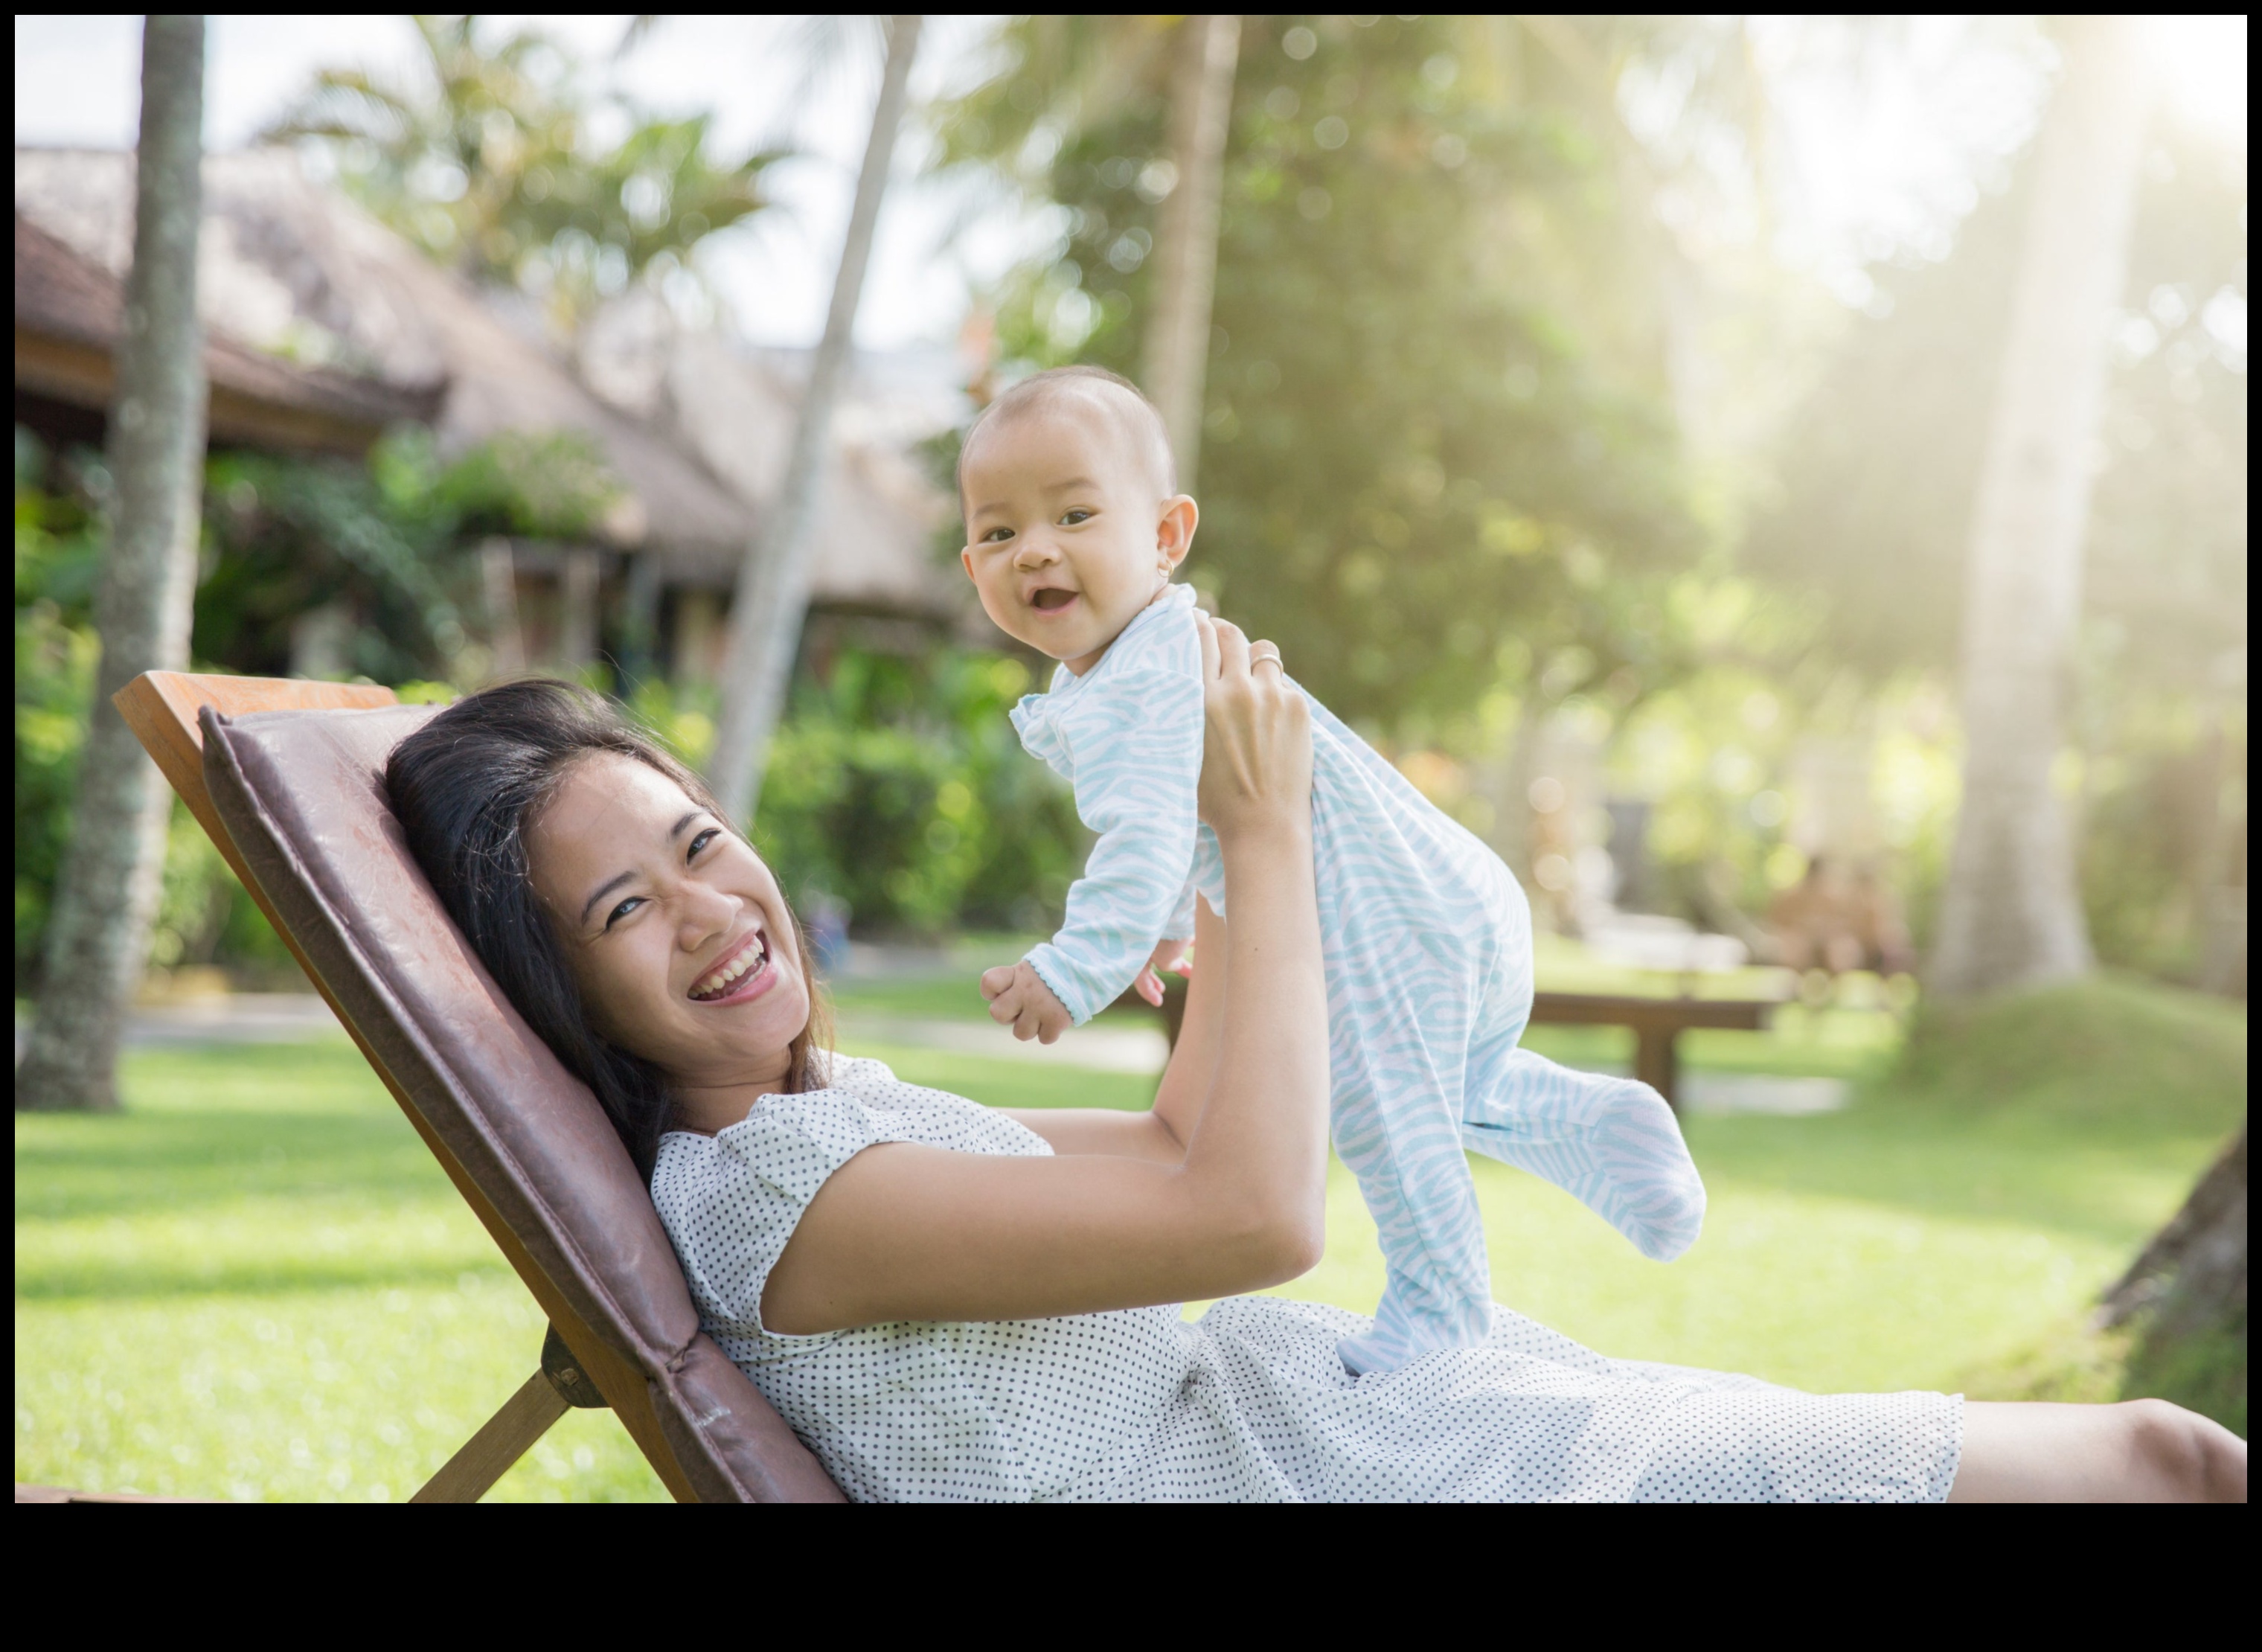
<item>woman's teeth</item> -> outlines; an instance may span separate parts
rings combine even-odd
[[[765,936],[760,939],[755,948],[740,952],[730,963],[702,977],[691,991],[690,996],[695,999],[710,999],[723,995],[743,977],[758,969],[769,957]]]

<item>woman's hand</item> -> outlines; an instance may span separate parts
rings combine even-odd
[[[1288,826],[1300,832],[1308,828],[1313,756],[1308,710],[1303,697],[1285,680],[1277,648],[1268,641],[1251,644],[1233,624],[1197,612],[1203,656],[1206,722],[1204,755],[1198,792],[1199,815],[1219,834],[1221,847],[1228,837]]]

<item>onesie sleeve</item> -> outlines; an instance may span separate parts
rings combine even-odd
[[[1052,941],[1032,949],[1026,960],[1081,1025],[1127,990],[1160,939],[1180,933],[1196,841],[1196,796],[1202,755],[1203,711],[1200,682],[1182,673],[1150,668],[1097,683],[1063,717],[1059,730],[1072,751],[1078,817],[1097,836],[1082,876],[1069,890],[1064,923]]]

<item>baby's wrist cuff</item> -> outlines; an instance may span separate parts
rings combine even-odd
[[[1048,942],[1032,949],[1023,959],[1070,1014],[1072,1026],[1082,1027],[1097,1011],[1055,947]]]

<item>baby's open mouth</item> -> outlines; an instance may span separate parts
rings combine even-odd
[[[750,975],[757,973],[767,965],[770,956],[766,931],[758,926],[720,962],[698,978],[688,994],[694,1001],[711,1001],[731,996]]]
[[[1041,611],[1055,611],[1063,608],[1075,600],[1077,595],[1074,591],[1049,587],[1034,592],[1031,599],[1032,604]]]

